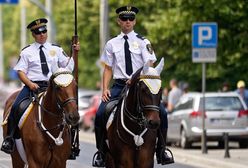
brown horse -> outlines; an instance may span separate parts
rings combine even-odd
[[[154,156],[156,143],[157,131],[160,125],[159,108],[161,97],[161,85],[160,74],[163,68],[163,58],[159,64],[156,68],[149,67],[147,63],[142,69],[141,69],[136,72],[133,76],[131,80],[131,84],[127,88],[126,93],[116,109],[114,118],[112,124],[109,128],[107,132],[107,136],[109,143],[109,151],[107,155],[106,167],[113,168],[152,168],[154,165]]]
[[[77,110],[76,89],[76,83],[73,77],[71,70],[64,68],[58,68],[53,71],[53,75],[50,77],[48,88],[38,101],[33,102],[33,108],[22,127],[19,131],[20,135],[24,150],[24,152],[20,150],[17,143],[14,153],[11,154],[13,168],[23,168],[26,164],[30,168],[66,168],[66,162],[70,154],[71,148],[69,126],[68,124],[72,125],[76,125],[79,119],[79,115]],[[4,111],[4,119],[8,115],[14,100],[18,93],[17,91],[7,100]],[[5,137],[7,129],[5,124],[3,127]]]

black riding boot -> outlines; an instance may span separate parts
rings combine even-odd
[[[8,118],[7,129],[7,135],[4,140],[2,144],[1,150],[8,154],[11,154],[14,150],[15,145],[15,141],[13,137],[15,132],[16,126],[15,120],[10,118]]]
[[[169,150],[166,147],[167,131],[167,129],[163,129],[165,130],[159,130],[158,133],[158,138],[156,151],[157,163],[160,164],[164,165],[174,163],[174,159],[172,155],[171,157],[167,154],[166,150]]]
[[[76,157],[79,156],[80,151],[79,146],[79,130],[78,125],[76,126],[72,126],[71,129],[71,151],[70,155],[68,159],[71,160],[76,160]]]
[[[96,146],[98,150],[94,155],[93,157],[92,166],[95,167],[105,167],[105,159],[106,153],[105,144],[104,139],[105,141],[105,133],[104,131],[106,130],[99,128],[95,128],[95,134],[96,142]]]

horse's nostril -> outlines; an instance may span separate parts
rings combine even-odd
[[[159,127],[160,123],[159,119],[158,121],[154,120],[149,120],[148,123],[148,127],[151,129],[157,129]]]

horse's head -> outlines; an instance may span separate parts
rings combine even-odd
[[[160,123],[159,110],[162,92],[161,89],[161,83],[160,74],[163,68],[164,64],[164,59],[162,58],[160,62],[157,66],[156,68],[150,67],[148,62],[145,64],[143,68],[137,71],[133,76],[131,82],[131,86],[129,87],[135,87],[134,92],[136,96],[137,103],[137,107],[138,115],[139,115],[143,118],[145,118],[146,127],[150,128],[151,129],[156,129],[159,127]]]
[[[66,120],[67,123],[73,125],[73,126],[77,124],[79,119],[78,109],[77,104],[77,98],[76,100],[77,94],[77,84],[72,74],[72,70],[73,70],[72,66],[68,66],[65,68],[59,68],[55,65],[52,69],[53,74],[51,78],[50,79],[50,85],[52,85],[52,89],[55,95],[56,102],[59,109],[65,116]]]

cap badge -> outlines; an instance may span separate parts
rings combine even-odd
[[[127,6],[127,11],[131,11],[132,6],[131,8],[131,6]]]
[[[40,20],[37,20],[36,23],[36,25],[39,25],[40,24]]]

